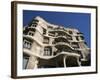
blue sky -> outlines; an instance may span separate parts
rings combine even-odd
[[[39,16],[43,18],[48,22],[54,24],[60,25],[66,27],[76,28],[77,29],[84,34],[85,40],[90,48],[91,47],[91,43],[90,45],[91,41],[91,37],[90,39],[91,31],[91,21],[90,23],[91,18],[91,14],[87,13],[81,13],[67,12],[58,12],[44,11],[35,11],[31,10],[33,11],[29,10],[23,10],[23,26],[28,25],[32,20],[34,18],[37,16]]]

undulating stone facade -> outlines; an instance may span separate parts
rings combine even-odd
[[[74,28],[66,28],[62,26],[56,25],[49,23],[40,17],[38,16],[31,21],[28,25],[23,28],[23,69],[27,69],[44,68],[51,68],[64,67],[68,68],[67,67],[87,66],[89,66],[91,65],[90,50],[87,45],[84,39],[84,35],[76,29]]]

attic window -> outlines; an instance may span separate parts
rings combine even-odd
[[[37,27],[37,24],[32,23],[31,27],[32,26],[33,27]]]
[[[28,35],[33,36],[34,34],[34,32],[33,31],[29,31],[28,34]]]
[[[73,34],[73,32],[71,31],[69,31],[69,34]]]

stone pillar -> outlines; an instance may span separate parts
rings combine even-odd
[[[66,61],[67,55],[65,55],[63,59],[64,66],[66,69]]]
[[[76,56],[77,60],[78,66],[81,66],[81,62],[79,60],[80,57],[77,56],[77,58]]]
[[[31,56],[29,59],[29,61],[27,65],[27,69],[31,69],[38,68],[38,61],[36,57],[35,56]]]

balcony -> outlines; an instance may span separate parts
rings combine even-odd
[[[72,42],[71,46],[75,49],[79,49],[80,48],[78,43],[76,42]]]
[[[49,31],[54,32],[58,32],[56,33],[60,32],[66,34],[70,36],[77,36],[73,34],[73,31],[68,31],[64,28],[56,28]]]
[[[23,34],[27,35],[29,31],[34,32],[37,30],[33,27],[26,27],[24,31],[23,30]]]
[[[67,43],[61,42],[59,42],[55,44],[55,46],[59,51],[57,52],[61,51],[59,52],[66,51],[64,52],[68,51],[66,52],[71,52],[75,49],[72,47],[70,47],[72,46]]]
[[[38,24],[39,21],[34,19],[27,25],[32,26],[34,24]]]
[[[63,38],[67,39],[66,35],[60,35],[56,36],[56,38]]]
[[[63,42],[56,42],[55,45],[65,45],[70,46],[69,43]]]
[[[55,39],[53,42],[53,44],[60,43],[58,42],[65,43],[70,44],[70,43],[66,38],[65,36],[61,37],[63,36],[60,36],[56,38]]]

